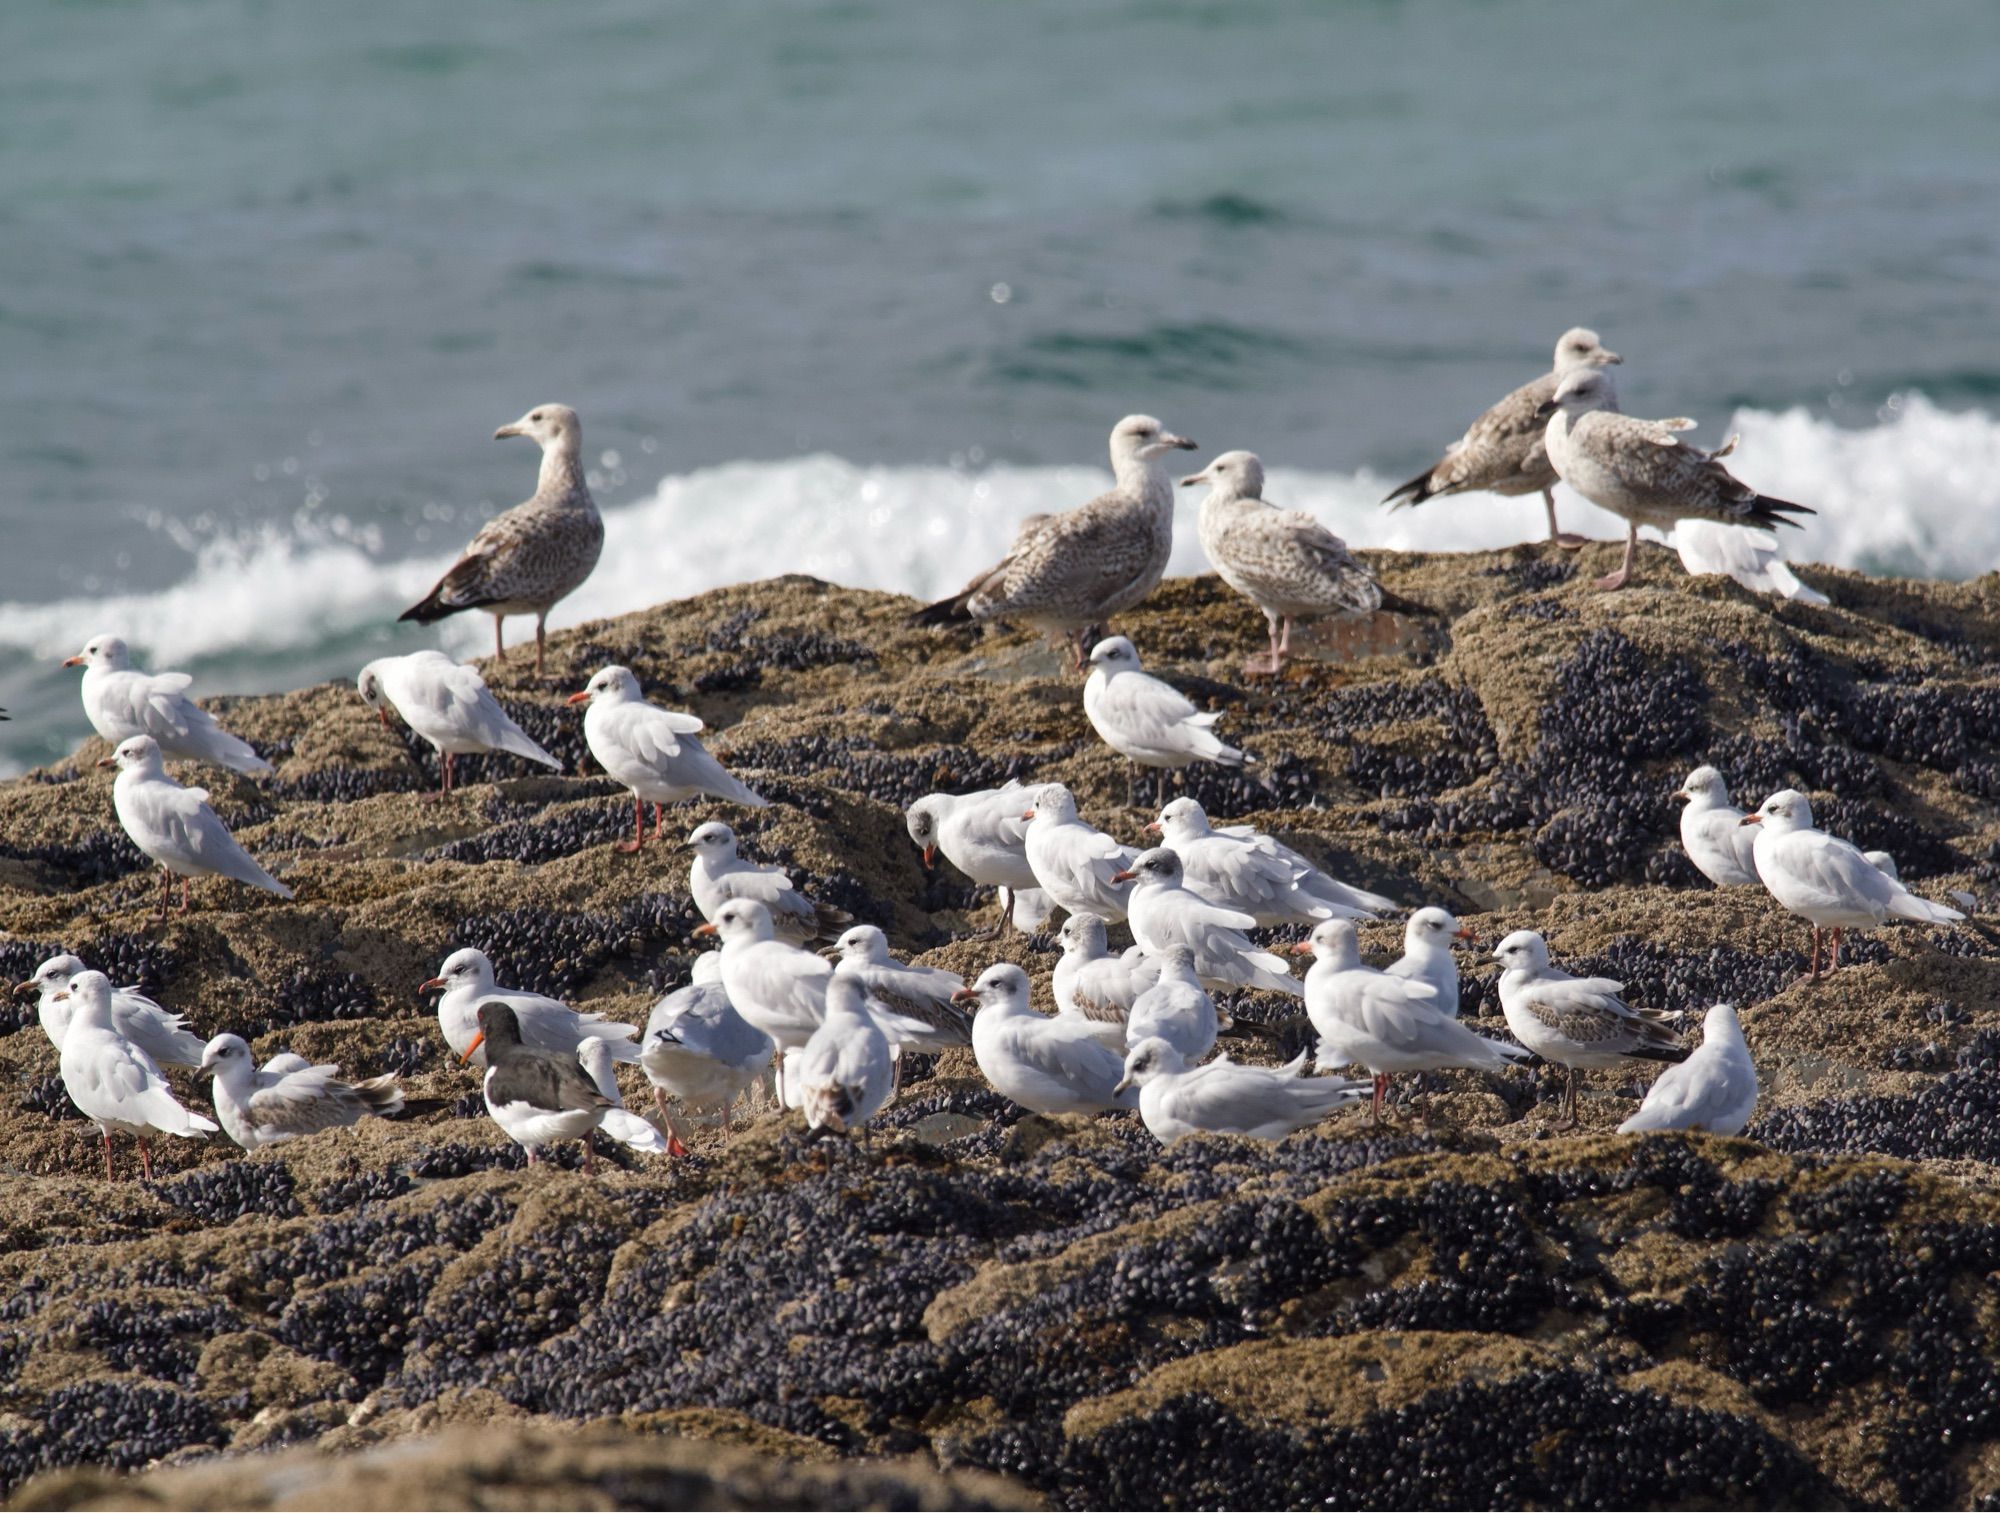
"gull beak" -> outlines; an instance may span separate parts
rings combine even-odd
[[[980,995],[976,989],[968,986],[955,991],[952,996],[954,1003],[977,1003],[980,999]]]
[[[1740,823],[1740,826],[1746,826],[1761,823],[1762,817],[1761,813],[1752,813],[1744,817]]]
[[[388,728],[390,724],[386,709],[379,708],[376,710],[380,723],[384,728]]]
[[[572,706],[587,703],[593,696],[586,690],[571,695],[566,698],[565,704]]]
[[[486,1038],[485,1031],[481,1030],[475,1037],[461,1057],[461,1064],[468,1062],[473,1054],[478,1051]]]
[[[1622,358],[1619,354],[1603,349],[1600,365],[1622,365]]]
[[[1310,941],[1300,941],[1294,943],[1287,948],[1290,954],[1301,956],[1311,954],[1313,949]]]
[[[1453,938],[1464,941],[1470,944],[1476,944],[1476,936],[1469,926],[1461,926],[1454,934]]]
[[[1135,880],[1136,874],[1129,870],[1122,870],[1112,875],[1110,882],[1123,882]]]
[[[53,1001],[66,1001],[71,997],[69,989],[65,987],[52,995]]]
[[[215,1068],[211,1059],[206,1054],[197,1069],[198,1075],[212,1075]]]
[[[1184,437],[1171,433],[1162,433],[1159,443],[1163,447],[1190,451],[1198,449],[1198,443],[1192,439]]]
[[[1210,472],[1206,469],[1195,474],[1186,476],[1180,480],[1180,487],[1188,487],[1210,481]]]
[[[34,994],[38,991],[37,984],[31,980],[16,984],[12,990],[12,995],[16,998],[22,998]]]
[[[922,859],[925,869],[929,870],[934,866],[934,862],[936,849],[935,845],[924,846],[922,853]]]
[[[117,766],[117,760],[115,755],[101,759],[94,765],[99,768],[108,768]]]
[[[1538,421],[1545,421],[1556,412],[1559,406],[1553,399],[1541,403],[1534,412],[1534,418]]]
[[[417,991],[420,998],[433,991],[443,991],[448,985],[442,977],[435,977],[422,983]]]
[[[525,434],[519,422],[505,424],[494,431],[494,439],[497,440],[524,435]]]
[[[694,930],[692,934],[698,936],[714,936],[719,934],[712,923],[705,922]]]
[[[1031,821],[1036,817],[1036,812],[1032,809],[1024,812],[1021,816],[1021,819]]]
[[[80,654],[71,656],[65,659],[62,664],[64,668],[79,666],[85,664],[85,657]]]
[[[1121,1078],[1111,1091],[1114,1095],[1128,1090],[1132,1085],[1129,1075]]]
[[[1677,800],[1691,800],[1691,794],[1685,790],[1678,790],[1669,796]]]
[[[1163,833],[1163,827],[1160,822],[1155,821],[1147,824],[1144,828],[1146,833],[1157,834]]]

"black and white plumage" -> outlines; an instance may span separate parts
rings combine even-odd
[[[1737,437],[1711,452],[1681,442],[1678,433],[1692,426],[1685,420],[1651,421],[1625,416],[1606,406],[1610,380],[1601,370],[1584,368],[1564,376],[1544,410],[1547,417],[1546,444],[1549,458],[1563,480],[1590,502],[1627,520],[1627,541],[1622,566],[1596,583],[1603,591],[1622,588],[1632,574],[1639,525],[1648,524],[1666,531],[1682,518],[1713,519],[1732,525],[1770,526],[1799,524],[1789,516],[1814,514],[1813,509],[1763,494],[1734,478],[1721,462],[1734,451]]]
[[[857,977],[872,1004],[901,1020],[929,1027],[927,1033],[908,1038],[909,1031],[900,1029],[893,1039],[897,1045],[930,1052],[971,1044],[972,1024],[956,997],[966,985],[959,974],[938,968],[900,962],[891,955],[884,932],[871,924],[850,927],[835,944],[839,955],[834,974]]]
[[[1515,389],[1483,413],[1434,465],[1393,491],[1383,502],[1395,508],[1418,505],[1433,497],[1466,492],[1485,492],[1512,497],[1540,492],[1544,498],[1550,542],[1567,547],[1582,546],[1583,540],[1558,530],[1553,489],[1559,477],[1546,452],[1544,405],[1552,399],[1562,378],[1579,369],[1599,369],[1622,362],[1618,355],[1605,349],[1595,331],[1579,327],[1566,331],[1555,346],[1552,371]],[[1616,409],[1615,393],[1608,406]]]
[[[1679,820],[1680,835],[1689,860],[1718,888],[1755,886],[1759,880],[1754,859],[1755,833],[1744,827],[1745,813],[1732,805],[1724,776],[1713,766],[1704,765],[1692,770],[1674,797],[1686,801]]]
[[[1135,940],[1150,954],[1158,955],[1177,945],[1188,949],[1198,979],[1210,989],[1254,989],[1299,997],[1302,991],[1299,982],[1291,977],[1282,958],[1254,944],[1245,932],[1258,924],[1254,915],[1215,904],[1186,886],[1181,860],[1171,848],[1158,847],[1141,854],[1118,879],[1134,882],[1127,915]]]
[[[1090,913],[1074,913],[1066,919],[1058,935],[1063,950],[1054,969],[1051,984],[1060,1019],[1076,1021],[1083,1031],[1121,1057],[1127,1045],[1127,1018],[1138,996],[1158,980],[1159,964],[1136,945],[1115,956],[1108,949],[1105,921]]]
[[[1212,1051],[1222,1022],[1214,1003],[1196,973],[1193,952],[1185,945],[1174,945],[1156,954],[1156,980],[1136,998],[1126,1019],[1126,1050],[1152,1038],[1166,1042],[1191,1064]]]
[[[340,1079],[338,1065],[313,1065],[288,1054],[257,1069],[246,1041],[233,1034],[220,1034],[206,1044],[199,1068],[213,1077],[213,1103],[224,1133],[248,1152],[325,1129],[351,1126],[367,1115],[390,1116],[402,1110],[404,1098],[397,1077],[392,1073],[352,1083]]]
[[[1285,664],[1293,621],[1367,617],[1384,607],[1384,593],[1373,572],[1350,552],[1345,543],[1305,510],[1282,510],[1263,500],[1264,469],[1256,454],[1240,450],[1222,454],[1204,470],[1181,480],[1184,487],[1207,483],[1211,490],[1200,505],[1199,532],[1204,551],[1226,584],[1257,606],[1267,620],[1268,652],[1244,665],[1249,674],[1277,674]],[[1391,597],[1391,608],[1417,609]]]
[[[482,1086],[488,1113],[507,1135],[526,1151],[529,1166],[536,1165],[542,1148],[562,1141],[579,1140],[584,1144],[586,1170],[594,1170],[594,1151],[590,1137],[617,1102],[601,1091],[573,1052],[538,1050],[523,1043],[515,1011],[503,1001],[490,1000],[478,1006],[479,1035],[460,1060],[469,1060],[474,1050],[483,1050],[486,1063]]]
[[[988,934],[989,938],[1010,927],[1029,929],[1043,921],[1054,902],[1041,892],[1026,855],[1026,820],[1022,817],[1032,794],[1016,779],[1000,787],[961,795],[931,793],[915,801],[906,809],[906,827],[913,842],[921,848],[926,868],[933,866],[939,853],[972,882],[1004,889],[1001,917]]]
[[[649,802],[654,806],[654,837],[661,835],[662,806],[704,796],[753,808],[766,807],[768,802],[730,774],[697,738],[704,722],[691,714],[663,709],[645,702],[638,679],[625,667],[613,665],[600,669],[583,690],[566,700],[570,705],[585,704],[584,733],[591,755],[608,775],[634,793],[635,833],[632,842],[619,844],[619,851],[636,852],[644,840],[643,805]]]
[[[1638,1110],[1618,1127],[1620,1133],[1666,1130],[1700,1130],[1722,1135],[1739,1135],[1753,1116],[1758,1097],[1758,1077],[1734,1007],[1723,1003],[1707,1010],[1702,1042],[1684,1061],[1663,1071],[1646,1094]]]
[[[1187,697],[1167,683],[1144,672],[1133,643],[1122,635],[1100,640],[1089,653],[1090,672],[1083,689],[1083,707],[1090,723],[1104,743],[1136,765],[1161,771],[1182,769],[1196,762],[1208,762],[1227,767],[1240,767],[1255,760],[1212,733],[1219,714],[1199,711]]]
[[[113,1024],[118,1033],[142,1049],[162,1066],[199,1067],[205,1050],[201,1038],[186,1028],[185,1017],[167,1010],[133,987],[114,988],[112,1007]],[[72,978],[89,968],[79,957],[65,953],[42,962],[30,978],[14,987],[16,997],[36,994],[39,1024],[53,1046],[60,1051],[76,1002],[64,992]]]
[[[440,754],[441,794],[451,792],[454,757],[502,751],[559,771],[562,763],[539,745],[509,717],[488,689],[478,670],[432,649],[378,659],[366,664],[356,679],[359,694],[387,727],[390,707]]]
[[[799,946],[834,940],[851,921],[851,916],[839,909],[814,902],[794,887],[790,876],[779,867],[755,862],[740,856],[738,839],[730,826],[712,820],[692,830],[683,845],[694,854],[689,875],[690,893],[704,919],[713,921],[721,907],[731,899],[746,898],[762,903],[770,913],[776,939]]]
[[[426,597],[398,618],[428,624],[465,610],[479,609],[493,616],[496,659],[505,661],[502,632],[505,617],[532,613],[536,621],[536,673],[544,671],[545,626],[551,608],[587,580],[601,555],[604,525],[589,491],[582,462],[580,421],[569,406],[545,403],[494,432],[495,440],[522,435],[537,441],[542,451],[536,494],[488,522]]]
[[[1199,801],[1184,796],[1168,803],[1148,829],[1160,833],[1164,844],[1180,857],[1187,886],[1213,903],[1251,915],[1259,926],[1274,926],[1339,917],[1362,919],[1395,907],[1394,901],[1336,880],[1293,849],[1249,826],[1213,827]]]
[[[1143,600],[1163,578],[1172,550],[1173,487],[1161,459],[1173,451],[1194,449],[1196,443],[1166,431],[1154,417],[1133,414],[1120,421],[1111,434],[1110,448],[1115,484],[1110,491],[1071,511],[1029,517],[999,564],[976,575],[961,592],[917,611],[911,623],[932,626],[1005,618],[1069,639],[1078,669],[1082,669],[1087,631]]]
[[[1113,881],[1135,861],[1140,853],[1081,820],[1073,794],[1062,784],[1046,784],[1036,789],[1023,816],[1030,821],[1025,837],[1026,854],[1040,887],[1059,906],[1071,914],[1092,913],[1112,924],[1125,918],[1131,890],[1130,882]]]
[[[666,1103],[669,1095],[693,1110],[720,1110],[726,1131],[732,1104],[772,1062],[776,1050],[771,1038],[735,1011],[722,982],[720,954],[708,951],[695,960],[692,984],[661,997],[649,1015],[640,1055],[641,1065],[655,1092],[656,1105],[667,1124],[670,1154],[685,1154]]]
[[[801,1050],[790,1073],[797,1083],[800,1105],[812,1133],[854,1133],[878,1115],[893,1090],[893,1054],[889,1036],[867,1001],[865,989],[856,976],[835,973],[825,991],[825,1017]]]
[[[1115,1091],[1124,1071],[1121,1052],[1101,1042],[1093,1025],[1070,1013],[1047,1018],[1031,1009],[1029,979],[1019,966],[1003,963],[989,967],[971,987],[960,990],[959,999],[978,1004],[972,1020],[972,1047],[982,1073],[997,1091],[1034,1113],[1048,1115],[1087,1113],[1137,1106],[1136,1090]]]
[[[437,976],[420,985],[419,994],[440,991],[437,1009],[440,1030],[454,1054],[484,1067],[483,1053],[475,1051],[481,1032],[478,1009],[486,1001],[502,1001],[514,1012],[517,1035],[532,1049],[572,1054],[584,1038],[602,1038],[611,1041],[614,1059],[633,1063],[640,1059],[635,1027],[594,1012],[580,1012],[552,998],[530,992],[499,987],[492,960],[477,948],[463,948],[445,959]]]
[[[1788,788],[1770,796],[1755,814],[1744,817],[1742,825],[1755,827],[1754,854],[1758,879],[1780,905],[1812,926],[1812,953],[1806,981],[1816,981],[1821,971],[1822,935],[1831,931],[1831,969],[1839,967],[1840,935],[1845,928],[1873,929],[1894,918],[1938,925],[1964,920],[1963,912],[1913,895],[1893,873],[1883,870],[1851,843],[1815,828],[1809,799],[1803,794]]]
[[[1366,1082],[1307,1074],[1305,1053],[1280,1069],[1241,1064],[1224,1055],[1202,1065],[1193,1065],[1167,1040],[1147,1037],[1129,1050],[1119,1088],[1138,1088],[1140,1114],[1149,1131],[1164,1145],[1198,1133],[1235,1134],[1263,1140],[1279,1140],[1361,1100],[1369,1086]]]
[[[1575,977],[1552,966],[1545,940],[1535,931],[1521,930],[1506,936],[1493,955],[1504,966],[1498,989],[1508,1030],[1527,1050],[1567,1069],[1564,1123],[1576,1126],[1577,1073],[1584,1069],[1619,1066],[1630,1060],[1678,1062],[1686,1056],[1667,1017],[1657,1011],[1632,1008],[1622,1000],[1623,984],[1612,979]]]
[[[272,773],[273,768],[246,742],[222,729],[213,717],[187,696],[192,675],[174,672],[151,674],[132,668],[128,644],[115,635],[94,636],[81,653],[65,660],[64,666],[85,666],[80,691],[87,718],[98,735],[116,747],[134,736],[151,736],[166,757],[217,764],[241,773],[256,775]]]
[[[127,738],[101,766],[116,764],[120,770],[113,787],[114,808],[122,827],[137,847],[162,868],[163,891],[159,917],[165,918],[173,876],[182,878],[182,910],[189,906],[189,883],[196,877],[221,876],[291,899],[293,890],[276,880],[237,843],[209,805],[206,789],[182,787],[166,774],[160,748],[150,735]]]
[[[157,1133],[199,1139],[218,1128],[213,1122],[182,1107],[158,1064],[142,1049],[117,1032],[113,1017],[113,986],[102,972],[87,971],[77,974],[61,992],[73,1006],[60,1055],[60,1070],[66,1091],[78,1110],[98,1125],[103,1138],[106,1178],[114,1177],[111,1140],[115,1133],[136,1138],[144,1176],[151,1180],[149,1140]]]

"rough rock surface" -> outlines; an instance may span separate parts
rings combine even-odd
[[[603,778],[531,776],[514,761],[460,763],[461,791],[432,803],[436,764],[337,685],[218,704],[279,769],[271,781],[198,774],[243,842],[299,893],[292,905],[219,883],[196,885],[197,911],[153,927],[154,879],[114,825],[101,745],[0,788],[0,968],[16,981],[60,945],[217,1030],[369,1074],[392,1069],[443,1111],[319,1135],[250,1157],[221,1141],[161,1143],[153,1183],[103,1181],[94,1130],[70,1109],[30,1005],[0,1008],[0,1483],[26,1505],[292,1506],[397,1467],[383,1506],[501,1502],[1152,1505],[1991,1505],[2000,1500],[2000,947],[1981,929],[1890,929],[1853,941],[1852,965],[1818,987],[1798,985],[1806,933],[1758,891],[1716,892],[1680,858],[1671,790],[1702,760],[1721,766],[1747,803],[1787,783],[1808,790],[1826,827],[1891,851],[1918,892],[2000,896],[2000,578],[1938,586],[1811,570],[1831,607],[1776,603],[1650,559],[1642,586],[1604,597],[1583,587],[1615,549],[1570,560],[1540,548],[1448,557],[1376,556],[1388,586],[1444,615],[1341,630],[1275,688],[1239,678],[1262,622],[1213,579],[1174,580],[1117,627],[1263,761],[1260,775],[1193,771],[1186,784],[1218,819],[1255,821],[1373,890],[1455,908],[1487,943],[1531,925],[1565,966],[1623,978],[1634,1002],[1673,1011],[1735,1001],[1766,1084],[1749,1139],[1616,1137],[1646,1074],[1592,1076],[1580,1135],[1554,1135],[1553,1078],[1449,1075],[1380,1130],[1355,1110],[1279,1145],[1199,1139],[1162,1152],[1133,1118],[1029,1119],[985,1088],[965,1053],[936,1057],[862,1143],[810,1145],[772,1112],[670,1164],[618,1153],[594,1183],[562,1164],[530,1174],[481,1109],[414,990],[454,946],[484,946],[509,980],[632,1020],[688,975],[696,916],[669,845],[617,856],[631,809]],[[709,723],[712,742],[775,806],[670,814],[669,840],[711,815],[904,951],[968,974],[1004,954],[1045,984],[1053,941],[953,942],[991,907],[949,869],[925,873],[899,813],[920,792],[1043,776],[1071,783],[1094,821],[1137,841],[1122,763],[1093,740],[1060,659],[1026,634],[906,630],[907,601],[794,578],[734,588],[556,637],[546,680],[518,660],[486,674],[517,719],[574,768],[583,745],[562,697],[612,660]],[[1465,1011],[1500,1034],[1491,962],[1465,954]],[[1362,932],[1377,961],[1400,937],[1389,923]],[[327,1459],[216,1460],[220,1450]]]

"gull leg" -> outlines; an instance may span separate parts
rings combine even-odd
[[[1282,664],[1282,655],[1279,631],[1280,617],[1266,611],[1268,650],[1264,656],[1253,656],[1244,663],[1244,674],[1253,676],[1276,675]]]
[[[503,663],[506,661],[502,637],[502,630],[504,617],[496,614],[492,617],[494,622],[495,648],[495,660]]]
[[[1634,565],[1638,528],[1636,522],[1628,522],[1628,532],[1623,559],[1619,568],[1612,573],[1596,580],[1595,585],[1600,591],[1613,591],[1624,587],[1630,579]]]
[[[1138,808],[1136,792],[1138,765],[1134,760],[1128,764],[1128,787],[1126,808]]]
[[[182,877],[182,893],[179,913],[186,913],[190,910],[191,896],[191,877]]]
[[[526,1154],[526,1165],[531,1168],[538,1164],[537,1152],[533,1146],[524,1147]]]
[[[102,1135],[104,1150],[105,1174],[107,1180],[115,1180],[111,1137],[108,1131],[103,1131]]]
[[[1005,901],[1001,903],[999,916],[990,928],[973,933],[972,939],[991,940],[1001,937],[1009,929],[1013,927],[1013,914],[1015,902],[1015,890],[1002,887],[1000,893]]]
[[[147,1181],[151,1181],[153,1176],[150,1164],[150,1154],[149,1143],[146,1138],[140,1137],[137,1142],[141,1161],[143,1178]]]
[[[1841,927],[1834,927],[1831,932],[1831,950],[1828,968],[1829,972],[1839,969],[1842,932]]]
[[[1375,1073],[1373,1079],[1373,1088],[1371,1104],[1371,1122],[1378,1125],[1382,1122],[1383,1110],[1389,1079],[1387,1073]]]
[[[644,801],[635,794],[634,798],[635,814],[635,833],[632,841],[618,843],[614,849],[620,853],[629,854],[638,852],[644,840]]]
[[[449,752],[440,752],[441,778],[440,799],[448,797],[452,789],[453,757]]]
[[[583,1135],[584,1166],[586,1174],[594,1176],[595,1170],[594,1144],[591,1132],[587,1130]]]
[[[1803,980],[1808,984],[1817,983],[1820,973],[1821,929],[1814,925],[1811,929],[1811,952],[1808,972]]]
[[[1542,492],[1545,504],[1550,542],[1566,550],[1576,551],[1587,544],[1587,538],[1573,533],[1562,532],[1558,527],[1554,497],[1552,488],[1545,488]]]
[[[172,873],[163,865],[161,869],[162,891],[157,919],[163,923],[167,920],[171,904],[172,886]]]
[[[1070,637],[1072,654],[1074,661],[1073,671],[1082,674],[1087,666],[1087,640],[1091,627],[1085,627],[1072,632]]]
[[[656,802],[653,806],[654,823],[653,838],[658,841],[663,836],[663,806]]]
[[[544,669],[546,610],[537,614],[536,623],[536,674],[542,676]],[[586,1141],[586,1151],[590,1148]]]

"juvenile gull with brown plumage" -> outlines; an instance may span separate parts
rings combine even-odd
[[[246,1152],[325,1129],[351,1126],[367,1115],[389,1116],[402,1110],[404,1099],[396,1074],[390,1073],[352,1083],[340,1079],[337,1064],[296,1064],[296,1057],[276,1057],[259,1070],[244,1039],[234,1034],[220,1034],[207,1043],[199,1068],[213,1076],[213,1104],[223,1129]]]

